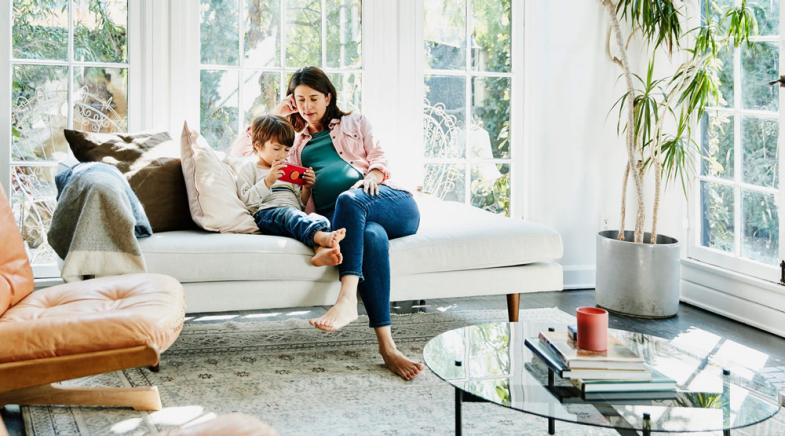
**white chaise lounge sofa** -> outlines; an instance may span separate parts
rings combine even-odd
[[[418,195],[417,199],[421,212],[420,231],[415,235],[391,241],[391,299],[395,301],[487,295],[506,295],[511,320],[517,320],[519,293],[563,290],[563,271],[557,261],[564,253],[560,234],[545,226],[500,216],[461,204]],[[159,232],[139,243],[149,272],[171,275],[184,285],[188,313],[327,305],[334,303],[338,291],[337,270],[333,268],[315,268],[308,263],[313,251],[294,239],[264,235],[222,234],[197,231]]]

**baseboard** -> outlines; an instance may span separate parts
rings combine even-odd
[[[686,280],[681,280],[681,301],[771,333],[785,338],[785,313],[768,306],[752,301],[734,296],[721,291]]]
[[[564,290],[575,289],[585,289],[594,288],[596,283],[595,274],[595,265],[563,265],[564,279]]]

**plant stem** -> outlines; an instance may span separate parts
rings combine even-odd
[[[619,20],[616,14],[616,8],[612,0],[602,0],[610,17],[612,30],[615,34],[615,40],[619,53],[619,58],[612,58],[613,61],[619,65],[623,72],[630,99],[630,103],[628,107],[627,137],[628,171],[632,172],[638,208],[636,214],[636,219],[634,233],[634,243],[643,243],[643,228],[645,221],[645,206],[643,200],[643,183],[641,174],[636,165],[636,144],[634,132],[635,126],[634,103],[634,87],[626,50],[621,31]],[[620,228],[620,233],[624,230]]]
[[[625,166],[623,181],[622,193],[621,200],[621,214],[618,234],[617,235],[617,240],[624,241],[625,239],[625,230],[626,208],[626,196],[629,177],[630,171],[630,167],[628,162]]]

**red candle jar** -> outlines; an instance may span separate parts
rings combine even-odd
[[[578,348],[591,351],[606,351],[608,339],[608,312],[604,309],[593,307],[580,307],[576,309],[577,327],[577,344]]]

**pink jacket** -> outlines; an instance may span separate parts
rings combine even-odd
[[[334,146],[340,157],[350,165],[365,175],[372,170],[376,169],[382,172],[384,176],[382,183],[396,189],[402,189],[390,180],[390,173],[384,152],[378,141],[373,135],[370,122],[361,114],[353,113],[344,116],[340,119],[333,119],[329,125]],[[312,137],[306,128],[295,134],[294,144],[289,153],[289,162],[295,165],[302,166],[301,156],[304,147]],[[230,154],[246,156],[252,154],[251,140],[244,135],[244,139],[234,144]],[[305,211],[310,212],[314,211],[314,204],[311,197]]]

